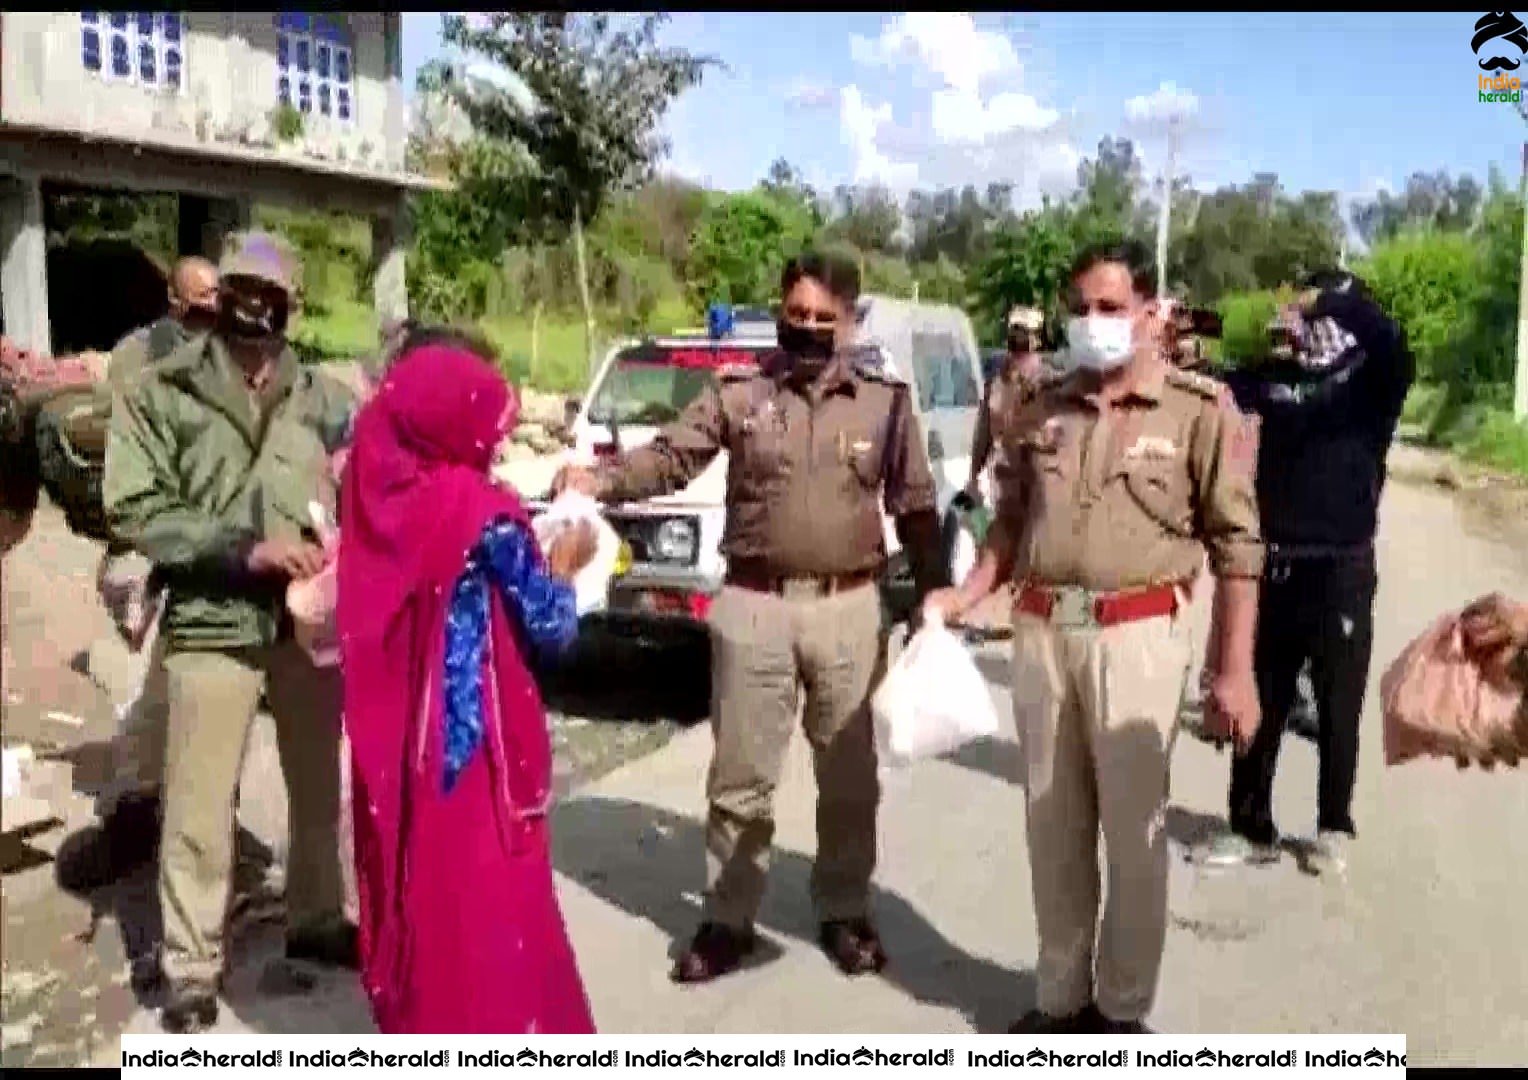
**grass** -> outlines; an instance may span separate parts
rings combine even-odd
[[[1528,476],[1528,425],[1518,422],[1513,415],[1506,387],[1489,387],[1467,399],[1435,384],[1417,383],[1403,407],[1401,423],[1404,431],[1429,445],[1448,450],[1467,461],[1514,475]]]
[[[545,312],[535,326],[537,340],[533,346],[533,320],[528,314],[479,319],[478,327],[499,351],[505,373],[514,383],[548,392],[577,394],[585,390],[593,369],[613,341],[639,333],[635,327],[627,328],[613,313],[597,312],[592,359],[585,360],[585,334],[582,318],[575,312]],[[372,306],[356,300],[340,299],[323,302],[319,310],[306,313],[294,328],[293,340],[300,353],[319,362],[349,360],[369,354],[378,347],[378,321]],[[646,325],[649,333],[664,334],[695,325],[698,321],[681,300],[660,304]]]
[[[350,300],[325,302],[322,314],[306,313],[298,319],[292,333],[293,341],[300,351],[323,360],[350,360],[374,351],[378,346],[379,324],[375,311],[370,305]]]

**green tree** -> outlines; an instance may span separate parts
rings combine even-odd
[[[1476,290],[1480,259],[1479,245],[1463,232],[1419,231],[1401,234],[1376,246],[1367,258],[1354,268],[1370,285],[1377,300],[1404,329],[1418,362],[1419,379],[1432,382],[1445,382],[1456,370],[1455,340],[1471,315],[1469,308]]]
[[[966,274],[962,267],[946,256],[940,255],[935,261],[916,264],[912,269],[913,277],[918,286],[919,300],[935,303],[943,303],[963,306],[967,299],[967,285]]]
[[[1471,176],[1465,174],[1453,179],[1445,170],[1432,173],[1416,172],[1408,179],[1402,192],[1397,194],[1385,191],[1356,205],[1352,215],[1355,227],[1366,244],[1373,245],[1395,237],[1409,229],[1433,227],[1449,230],[1470,229],[1481,209],[1486,195],[1485,189]]]
[[[835,190],[830,217],[823,230],[826,241],[849,246],[866,253],[899,254],[898,236],[901,225],[901,209],[884,185],[860,187],[842,185]]]
[[[1071,227],[1075,244],[1084,246],[1106,239],[1123,236],[1149,241],[1151,237],[1142,209],[1142,166],[1133,143],[1126,138],[1106,137],[1099,142],[1096,157],[1082,160],[1078,167],[1078,189],[1072,205]]]
[[[791,208],[761,191],[732,195],[716,195],[698,223],[691,245],[686,285],[693,304],[699,311],[712,302],[753,305],[766,304],[775,299],[780,272],[786,260],[802,248],[813,233],[812,222],[804,208]]]
[[[969,300],[979,339],[988,346],[1000,343],[1007,311],[1016,303],[1041,307],[1053,326],[1062,311],[1069,267],[1078,247],[1065,212],[1050,206],[1026,215],[1015,224],[994,234],[988,255],[971,271],[968,280]]]
[[[503,239],[542,240],[572,230],[588,339],[592,342],[593,318],[583,234],[585,224],[594,220],[613,191],[645,182],[669,147],[660,126],[669,106],[682,92],[698,84],[715,59],[659,44],[656,36],[667,15],[652,13],[618,20],[606,13],[532,12],[490,12],[471,20],[457,13],[442,16],[444,43],[466,56],[481,58],[518,79],[518,89],[453,76],[445,65],[432,67],[424,75],[431,86],[445,86],[468,116],[479,143],[475,153],[464,157],[459,178],[462,196],[491,205],[491,220]]]

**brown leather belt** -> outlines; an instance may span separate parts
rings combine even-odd
[[[1176,614],[1180,607],[1179,586],[1169,584],[1116,592],[1099,592],[1073,587],[1053,587],[1035,584],[1026,584],[1020,589],[1016,604],[1017,610],[1058,625],[1069,627],[1105,627]]]
[[[755,592],[777,595],[793,594],[797,593],[822,597],[834,595],[862,587],[877,581],[878,571],[867,570],[835,575],[807,574],[782,574],[755,567],[730,568],[725,580],[727,585]]]

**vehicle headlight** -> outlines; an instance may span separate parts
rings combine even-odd
[[[664,521],[658,526],[653,538],[653,553],[658,559],[669,562],[688,563],[693,562],[697,553],[698,539],[696,526],[690,519],[672,518]]]

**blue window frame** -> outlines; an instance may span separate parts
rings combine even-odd
[[[99,12],[85,11],[81,13],[82,35],[82,63],[87,71],[98,74],[102,71],[102,54]]]
[[[184,16],[177,12],[115,12],[81,11],[80,15],[81,31],[81,63],[87,72],[109,80],[126,82],[145,87],[180,92],[184,83]]]
[[[305,114],[317,113],[347,123],[354,120],[354,46],[347,27],[341,18],[302,12],[281,12],[275,18],[277,33],[277,98],[281,103],[293,105]]]

